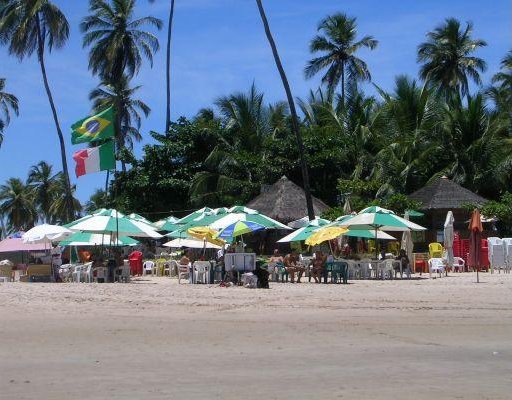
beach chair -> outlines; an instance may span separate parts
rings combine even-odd
[[[177,278],[178,272],[178,264],[176,260],[170,260],[169,262],[168,260],[169,268],[169,276],[171,277],[176,276]]]
[[[108,269],[105,267],[98,267],[93,270],[93,279],[95,283],[101,282],[105,283],[108,282]]]
[[[432,258],[428,260],[430,276],[433,274],[439,274],[439,277],[442,277],[442,275],[445,271],[445,267],[444,260],[441,258]]]
[[[178,279],[178,283],[180,284],[182,278],[186,278],[188,281],[190,278],[190,267],[187,263],[186,265],[177,263],[178,271],[177,275]]]
[[[200,283],[209,284],[210,282],[210,272],[211,266],[210,262],[206,261],[196,261],[193,265],[194,279],[194,283]]]
[[[83,281],[86,283],[92,283],[93,281],[93,275],[92,262],[90,262],[83,265]]]
[[[512,269],[512,238],[503,238],[503,243],[505,250],[505,254],[506,260],[505,264],[506,264],[505,272],[509,274]]]
[[[431,259],[434,258],[442,258],[443,254],[443,246],[439,243],[435,242],[429,244],[429,255]]]
[[[155,267],[155,263],[152,261],[148,261],[150,260],[143,262],[143,275],[147,275],[149,274],[153,275],[156,272]]]
[[[488,253],[491,273],[494,273],[496,269],[500,274],[501,269],[506,270],[506,256],[505,254],[506,248],[502,239],[497,237],[491,237],[487,239],[488,245]]]
[[[377,278],[383,279],[384,280],[389,275],[389,279],[393,279],[394,273],[393,263],[396,261],[392,259],[386,259],[381,261],[381,262],[377,264]]]
[[[117,269],[116,280],[119,282],[129,283],[130,281],[130,266],[128,265],[123,265]]]
[[[453,270],[456,272],[465,272],[465,260],[460,257],[454,257]]]

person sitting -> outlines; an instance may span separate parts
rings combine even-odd
[[[189,253],[185,251],[182,256],[179,262],[179,264],[184,265],[189,265],[191,263],[191,259],[189,257]]]
[[[277,279],[278,269],[283,266],[283,258],[280,254],[279,250],[275,249],[272,256],[269,258],[267,266],[268,270],[269,273],[272,274],[272,278],[275,282]]]
[[[400,261],[400,263],[395,263],[394,268],[396,272],[400,272],[400,267],[401,265],[401,270],[406,272],[408,278],[410,278],[411,274],[410,262],[406,252],[405,249],[401,249],[398,256],[396,258],[397,261]]]
[[[291,279],[291,283],[295,283],[295,275],[297,272],[297,283],[299,283],[303,273],[304,273],[305,269],[299,262],[298,253],[293,249],[290,254],[286,255],[284,259],[284,265]]]
[[[317,250],[315,254],[315,258],[313,260],[313,265],[311,275],[314,279],[316,284],[317,283],[321,283],[321,279],[324,274],[325,266],[326,266],[327,256],[324,255],[321,250]]]

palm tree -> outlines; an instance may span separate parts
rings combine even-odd
[[[37,214],[34,199],[34,193],[31,187],[18,178],[10,178],[5,184],[0,186],[0,214],[4,215],[10,228],[15,231],[26,230],[32,227],[37,220]]]
[[[18,100],[15,95],[5,92],[5,78],[0,78],[0,147],[3,141],[3,131],[5,127],[9,124],[10,120],[10,112],[13,111],[17,115],[19,115]]]
[[[299,127],[299,122],[294,101],[286,75],[280,59],[278,51],[270,29],[268,21],[262,4],[262,0],[256,0],[257,5],[264,28],[266,36],[272,51],[274,59],[282,81],[286,94],[291,116],[291,121],[292,131],[296,137],[299,154],[302,173],[303,183],[305,194],[309,219],[312,220],[315,218],[309,180],[308,169],[305,157],[304,145]]]
[[[350,18],[345,14],[339,13],[327,17],[319,23],[318,30],[323,33],[314,37],[310,43],[310,52],[323,54],[318,57],[311,59],[305,68],[305,74],[306,78],[311,78],[321,71],[327,69],[322,79],[322,83],[326,84],[329,92],[333,93],[341,79],[341,89],[342,105],[345,100],[345,95],[346,75],[352,81],[371,80],[371,76],[366,63],[361,59],[356,56],[357,51],[363,48],[375,49],[379,42],[371,36],[365,36],[361,39],[356,41],[357,32],[356,25],[356,18]]]
[[[65,16],[58,7],[48,0],[3,0],[0,4],[0,44],[8,45],[10,53],[22,60],[36,52],[41,70],[45,88],[50,104],[54,121],[59,139],[65,186],[64,193],[71,211],[72,197],[66,155],[65,142],[58,118],[57,112],[47,77],[44,57],[46,46],[50,52],[55,48],[62,48],[69,37],[69,25]],[[74,217],[69,213],[67,219]]]
[[[455,92],[463,97],[469,94],[468,78],[472,79],[477,85],[481,85],[480,72],[486,71],[486,64],[484,60],[472,55],[476,50],[487,45],[485,41],[472,38],[473,24],[468,22],[463,30],[461,26],[460,21],[454,18],[446,19],[444,24],[437,27],[434,31],[427,33],[427,41],[418,46],[418,62],[423,63],[420,68],[420,77],[446,96],[451,98]]]
[[[512,50],[510,50],[501,62],[501,71],[495,74],[492,79],[492,83],[495,85],[488,89],[487,96],[494,102],[496,110],[500,116],[508,120],[510,134],[512,135],[512,107],[510,106],[512,103]]]
[[[101,189],[96,189],[94,193],[90,197],[90,199],[86,203],[83,210],[87,213],[91,213],[101,208],[108,208],[108,196],[107,192]]]
[[[72,186],[71,210],[69,208],[69,202],[63,194],[63,188],[65,183],[62,174],[58,174],[52,187],[52,203],[50,207],[50,213],[53,223],[61,223],[65,220],[66,216],[70,211],[75,218],[79,215],[82,208],[80,201],[75,197],[76,185]]]
[[[134,98],[135,93],[139,90],[141,86],[130,87],[128,78],[123,75],[120,79],[111,84],[105,81],[95,89],[90,92],[89,99],[93,101],[93,109],[97,111],[113,106],[116,111],[116,139],[118,150],[121,151],[125,148],[132,149],[134,141],[139,142],[143,139],[140,130],[142,120],[141,113],[146,117],[150,114],[151,110],[143,101]],[[126,165],[122,159],[123,171]]]
[[[91,14],[83,19],[80,25],[80,29],[84,34],[83,47],[91,46],[89,57],[89,67],[95,75],[100,75],[102,79],[111,82],[116,82],[125,74],[130,78],[140,71],[143,55],[153,64],[153,55],[159,48],[159,43],[157,37],[150,33],[139,28],[146,26],[154,26],[160,30],[162,26],[162,20],[149,16],[133,20],[135,9],[135,0],[90,0],[89,10]]]
[[[171,48],[172,30],[174,14],[174,7],[175,1],[171,0],[169,16],[168,27],[167,39],[166,54],[166,119],[165,132],[168,132],[170,128],[171,112],[171,90],[170,86],[171,82]]]
[[[54,193],[54,186],[58,178],[61,179],[60,173],[54,174],[52,165],[51,165],[44,161],[40,161],[37,165],[33,165],[30,170],[27,183],[32,186],[35,193],[35,201],[43,218],[44,222],[49,222],[53,219],[50,210],[53,201]]]

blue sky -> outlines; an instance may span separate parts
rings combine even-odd
[[[478,1],[474,0],[385,1],[369,0],[264,0],[266,11],[295,97],[305,97],[310,89],[318,88],[318,80],[304,80],[303,68],[309,58],[308,43],[315,33],[318,21],[330,13],[344,12],[357,18],[359,35],[373,35],[380,42],[375,51],[363,51],[358,55],[368,63],[374,83],[391,91],[396,74],[417,75],[416,49],[427,33],[449,16],[474,23],[474,37],[485,39],[489,45],[477,53],[488,62],[488,69],[483,78],[485,84],[498,69],[500,60],[512,46],[511,4],[509,0]],[[200,108],[211,105],[217,97],[237,91],[246,91],[254,80],[259,89],[265,92],[267,102],[282,101],[285,97],[261,24],[254,0],[176,0],[172,69],[172,118],[194,115]],[[7,90],[17,95],[20,101],[20,118],[14,118],[5,133],[0,153],[0,184],[10,177],[26,178],[30,166],[44,159],[60,169],[60,156],[57,138],[36,58],[28,59],[21,63],[8,55],[6,49],[0,47],[0,77],[7,77]],[[101,172],[75,179],[72,153],[80,148],[70,144],[69,125],[90,113],[88,93],[98,83],[88,70],[87,51],[81,48],[81,35],[77,27],[88,9],[88,0],[53,0],[67,16],[72,29],[68,45],[47,57],[47,71],[66,138],[68,161],[79,199],[85,202],[95,188],[103,187],[105,174]],[[165,116],[165,29],[158,33],[162,48],[156,56],[153,68],[147,63],[134,82],[143,86],[138,95],[153,109],[151,115],[142,126],[144,141],[136,146],[136,154],[140,155],[142,146],[150,141],[148,131],[163,131]],[[168,0],[157,0],[152,5],[146,0],[138,0],[138,15],[154,15],[167,22]]]

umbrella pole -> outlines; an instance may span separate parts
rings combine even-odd
[[[378,229],[376,225],[375,227],[375,250],[376,254],[375,255],[375,259],[378,260],[378,254],[379,248],[378,250],[379,244],[377,237],[378,233],[377,232]]]

